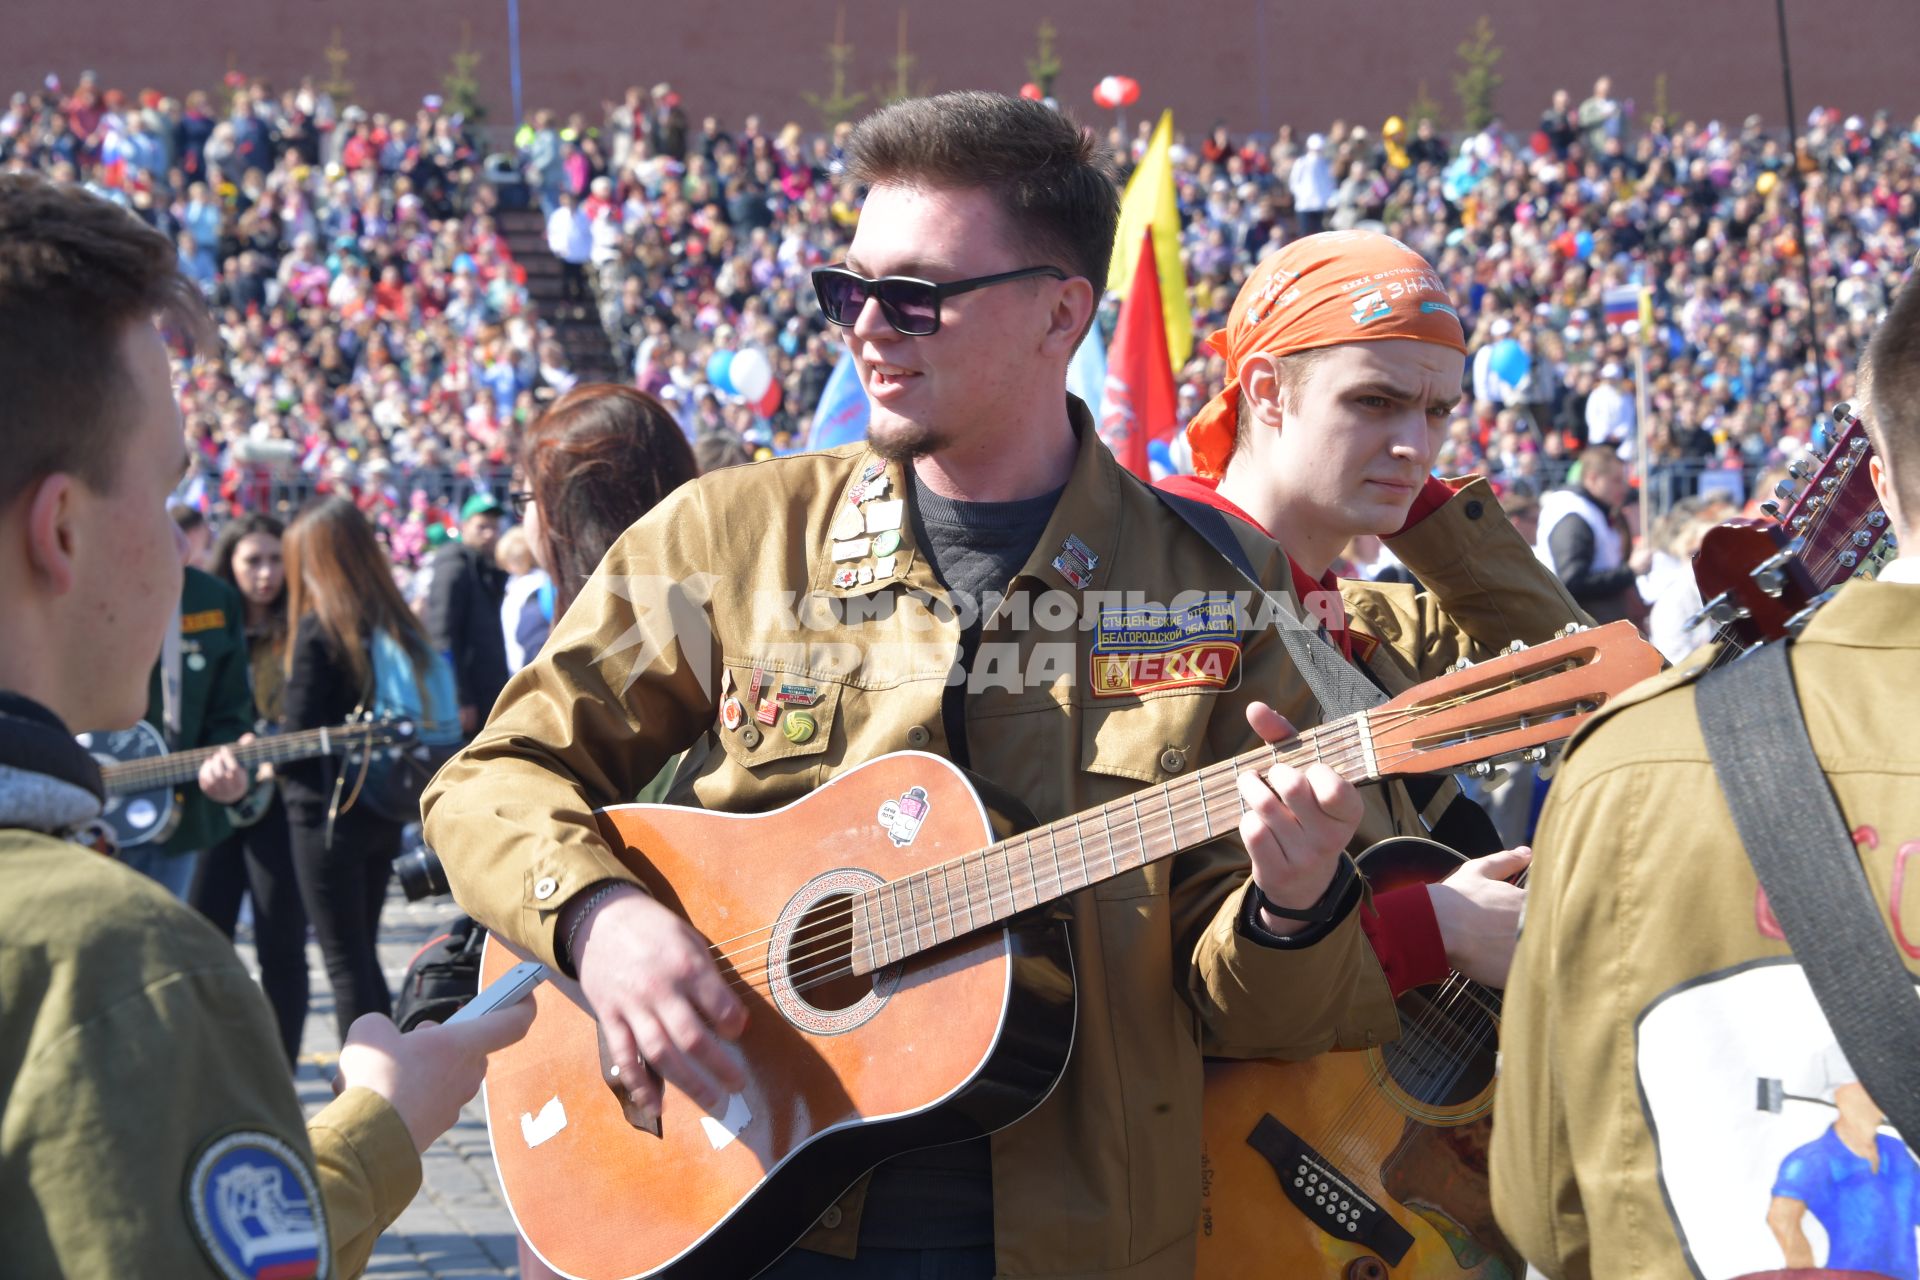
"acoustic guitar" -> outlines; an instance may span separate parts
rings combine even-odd
[[[1235,781],[1245,771],[1323,761],[1357,784],[1544,751],[1618,694],[1659,670],[1659,655],[1624,623],[1574,633],[1425,683],[1377,707],[998,842],[983,804],[956,766],[921,752],[891,754],[842,773],[803,799],[774,812],[743,817],[656,805],[618,805],[598,815],[613,849],[650,890],[712,942],[713,956],[748,1004],[747,1087],[709,1113],[669,1085],[656,1132],[630,1121],[604,1075],[595,1023],[572,983],[547,982],[534,993],[537,1015],[528,1037],[490,1057],[484,1101],[503,1193],[523,1234],[543,1262],[563,1275],[599,1280],[643,1276],[750,1277],[778,1258],[861,1173],[908,1149],[977,1137],[1017,1121],[1051,1091],[1071,1051],[1076,998],[1064,928],[1043,908],[1086,887],[1235,831],[1243,812]],[[491,937],[481,967],[484,986],[523,957]]]
[[[178,786],[195,783],[202,764],[220,748],[206,747],[168,753],[162,733],[143,720],[124,730],[82,733],[76,739],[99,762],[108,797],[101,819],[112,828],[119,849],[167,839],[179,824]],[[250,773],[260,764],[287,762],[372,748],[400,748],[414,737],[414,728],[405,722],[378,720],[356,722],[260,738],[246,744],[227,744],[240,767]]]
[[[1762,504],[1770,519],[1735,519],[1708,530],[1694,559],[1695,578],[1705,605],[1694,621],[1713,621],[1721,648],[1714,665],[1730,661],[1755,646],[1795,634],[1835,590],[1853,576],[1870,575],[1898,550],[1867,470],[1873,451],[1863,425],[1846,402],[1831,411],[1840,433],[1825,454],[1795,460],[1775,496],[1789,505],[1783,511],[1776,500]]]
[[[1455,973],[1437,986],[1415,989],[1400,997],[1401,1037],[1392,1044],[1362,1051],[1332,1052],[1299,1063],[1269,1060],[1207,1063],[1203,1117],[1202,1206],[1198,1232],[1198,1280],[1519,1280],[1526,1268],[1493,1223],[1487,1181],[1487,1156],[1501,995]],[[1376,892],[1438,881],[1460,866],[1462,854],[1428,839],[1385,840],[1362,853],[1357,864]]]

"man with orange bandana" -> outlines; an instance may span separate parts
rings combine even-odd
[[[1590,621],[1508,522],[1484,478],[1444,481],[1427,472],[1461,394],[1466,349],[1462,325],[1438,276],[1420,255],[1386,234],[1354,230],[1306,236],[1261,263],[1240,292],[1225,327],[1207,340],[1228,366],[1228,386],[1194,418],[1188,429],[1197,476],[1169,479],[1162,489],[1227,511],[1269,532],[1290,555],[1296,592],[1332,643],[1389,695],[1438,675],[1460,658],[1479,660],[1516,641],[1541,642],[1571,622]],[[1501,986],[1511,958],[1523,892],[1506,883],[1531,857],[1524,847],[1475,859],[1442,883],[1379,893],[1361,920],[1396,992],[1443,980],[1449,969]],[[1374,788],[1354,848],[1395,835],[1424,835],[1482,851],[1496,846],[1484,817],[1447,781]],[[1422,586],[1337,580],[1330,569],[1345,544],[1362,534],[1381,535]]]

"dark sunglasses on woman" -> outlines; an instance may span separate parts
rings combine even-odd
[[[898,332],[907,336],[927,336],[938,332],[941,322],[941,302],[947,298],[1000,283],[1041,276],[1064,280],[1073,278],[1057,267],[1039,266],[941,284],[913,277],[891,276],[869,279],[841,265],[813,269],[811,276],[822,312],[831,324],[851,328],[868,298],[877,299],[886,320]]]

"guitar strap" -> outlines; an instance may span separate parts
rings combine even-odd
[[[1279,628],[1282,641],[1329,722],[1380,705],[1388,697],[1364,669],[1351,662],[1328,640],[1323,628],[1292,624],[1297,616],[1280,602],[1287,621]],[[1425,815],[1448,776],[1410,776],[1400,779],[1417,817],[1431,837],[1473,856],[1502,850],[1504,843],[1487,813],[1465,795],[1459,792],[1431,824]],[[1264,600],[1269,596],[1240,541],[1234,534],[1227,515],[1212,506],[1149,486],[1151,492],[1228,561]]]
[[[1281,639],[1329,722],[1384,703],[1387,696],[1331,645],[1322,629],[1308,626],[1291,611],[1283,608],[1284,616],[1301,624],[1280,626]],[[1246,552],[1228,523],[1229,517],[1212,506],[1150,487],[1151,492],[1234,566],[1263,599],[1269,597]]]
[[[183,652],[181,605],[177,601],[170,625],[164,637],[160,672],[161,678],[163,731],[168,745],[177,748],[181,746],[180,739],[182,724],[182,674]]]
[[[1789,640],[1768,644],[1729,666],[1709,673],[1697,683],[1696,710],[1709,753],[1745,849],[1782,931],[1859,1082],[1910,1146],[1920,1141],[1920,1002],[1890,937],[1856,851],[1855,842],[1812,747],[1788,659]]]

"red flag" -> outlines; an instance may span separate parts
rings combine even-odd
[[[1176,394],[1150,230],[1142,236],[1139,263],[1132,288],[1122,303],[1108,355],[1108,369],[1099,417],[1099,434],[1121,463],[1143,480],[1150,480],[1147,446],[1149,441],[1169,439],[1176,431]]]

